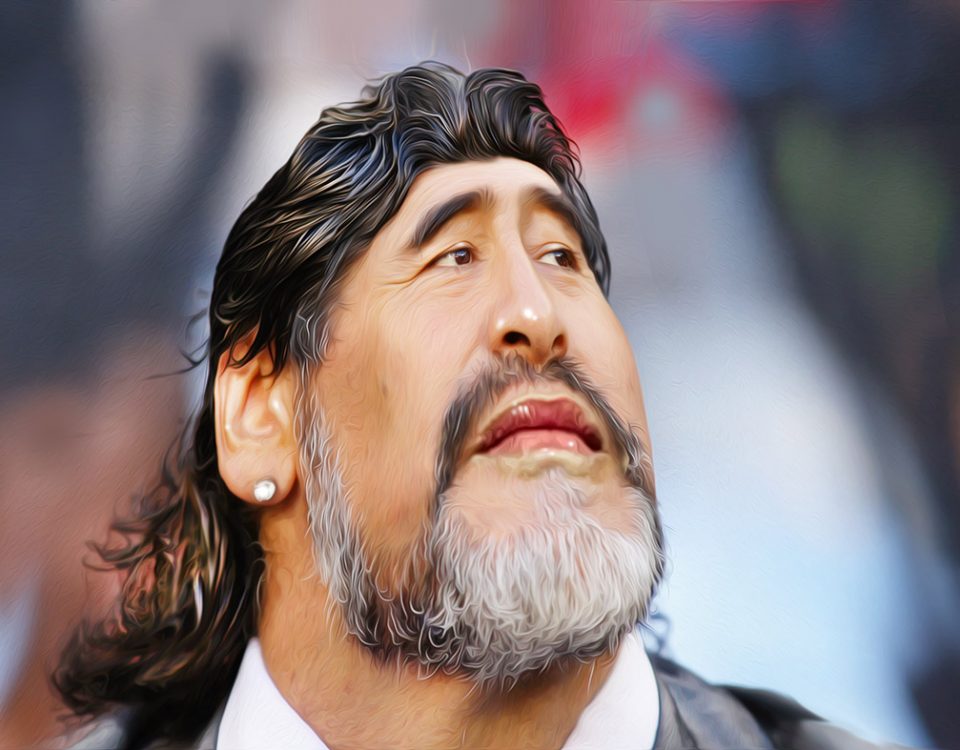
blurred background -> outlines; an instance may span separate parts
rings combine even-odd
[[[651,644],[710,680],[774,688],[866,738],[923,747],[960,747],[960,256],[960,2],[863,0],[803,2],[449,2],[443,0],[331,3],[285,0],[253,6],[142,1],[127,3],[5,3],[0,14],[0,152],[2,156],[0,303],[0,748],[42,744],[59,730],[47,678],[66,632],[82,614],[106,607],[117,581],[82,570],[86,539],[102,539],[110,517],[157,479],[160,461],[199,398],[203,372],[176,374],[205,332],[188,319],[204,310],[218,253],[232,222],[326,105],[356,98],[364,80],[430,57],[467,69],[491,65],[518,69],[534,80],[581,149],[585,177],[610,245],[614,268],[611,301],[631,336],[645,390],[670,561],[648,634]]]

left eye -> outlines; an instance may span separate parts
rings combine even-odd
[[[572,268],[576,268],[576,261],[574,255],[570,250],[561,248],[551,250],[540,257],[547,262],[561,267]]]
[[[438,266],[459,266],[466,265],[472,262],[474,258],[472,249],[465,247],[458,247],[438,257],[433,263]]]

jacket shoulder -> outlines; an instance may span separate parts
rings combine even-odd
[[[734,686],[723,686],[747,707],[769,734],[775,746],[798,750],[867,750],[904,748],[898,745],[890,744],[878,745],[868,742],[844,729],[821,718],[792,699],[771,691]]]
[[[708,683],[692,672],[658,654],[649,654],[658,686],[660,702],[660,715],[654,750],[673,750],[677,748],[746,749],[765,750],[773,747],[765,732],[747,708],[728,690]]]
[[[772,691],[709,683],[685,668],[660,655],[650,654],[661,696],[661,724],[657,736],[656,748],[776,748],[780,750],[873,750],[879,746],[866,742],[843,729],[826,721],[791,698]],[[883,745],[889,749],[897,746]]]
[[[123,723],[118,717],[109,717],[83,727],[78,730],[72,732],[65,737],[65,744],[66,750],[114,750],[122,747],[125,735]]]

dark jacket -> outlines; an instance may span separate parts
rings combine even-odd
[[[656,750],[702,749],[755,750],[774,748],[781,750],[866,750],[876,747],[821,719],[792,700],[772,692],[738,687],[711,685],[684,668],[658,655],[650,654],[660,698],[660,717],[654,746]],[[121,722],[107,719],[82,740],[71,746],[71,750],[104,750],[123,747],[124,734]],[[186,746],[191,750],[231,750],[215,746],[222,713],[221,709],[196,741]],[[158,743],[151,748],[169,747]]]
[[[822,719],[787,697],[768,691],[738,687],[711,685],[684,668],[660,656],[650,654],[660,695],[660,715],[654,748],[663,750],[679,748],[717,748],[745,750],[772,748],[779,750],[864,750],[877,747]]]

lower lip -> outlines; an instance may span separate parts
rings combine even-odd
[[[589,456],[593,452],[576,433],[554,429],[533,429],[516,431],[488,451],[488,455],[519,455],[543,449],[563,450]]]

